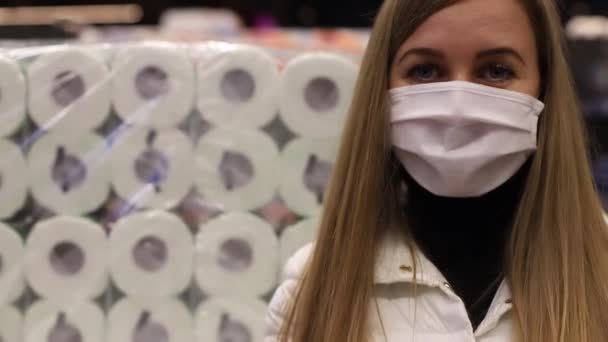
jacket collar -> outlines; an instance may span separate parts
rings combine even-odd
[[[449,283],[433,263],[420,251],[411,249],[406,242],[402,234],[392,229],[385,233],[381,241],[376,259],[374,275],[374,282],[377,284],[387,284],[403,282],[432,287],[443,286]],[[497,292],[494,300],[499,303],[508,303],[511,299],[511,294],[510,287],[504,279]],[[414,275],[414,268],[416,272]]]
[[[421,253],[410,248],[406,242],[403,236],[394,230],[390,230],[384,234],[379,247],[375,267],[374,280],[376,284],[386,284],[400,282],[408,282],[431,286],[434,286],[446,283],[445,278],[436,267]],[[413,273],[415,268],[416,274]]]

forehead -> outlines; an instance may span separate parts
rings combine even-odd
[[[422,45],[438,48],[446,48],[451,46],[490,45],[507,45],[524,49],[529,48],[529,44],[534,44],[534,34],[527,13],[518,0],[460,0],[434,14],[421,24],[410,38],[403,45]]]

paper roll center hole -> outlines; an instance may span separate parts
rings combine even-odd
[[[168,258],[168,251],[166,243],[160,239],[152,236],[148,236],[139,240],[133,250],[133,258],[136,264],[142,269],[149,272],[155,272],[161,269],[165,265]]]
[[[220,326],[218,330],[217,339],[218,342],[250,342],[253,340],[250,331],[246,325],[238,321],[231,319],[228,314],[223,314],[221,319]]]
[[[66,193],[81,186],[84,182],[87,176],[87,166],[77,157],[67,153],[63,147],[59,147],[56,152],[54,163],[51,170],[52,178],[56,185],[60,187],[63,192]]]
[[[57,106],[66,107],[70,105],[85,94],[85,83],[82,77],[73,71],[65,71],[56,75],[54,79],[51,94]]]
[[[253,97],[255,90],[255,81],[249,72],[241,69],[235,69],[226,73],[221,81],[220,88],[222,96],[227,100],[235,104],[242,104],[248,101]]]
[[[134,166],[136,175],[141,182],[157,186],[167,180],[170,169],[170,165],[168,160],[162,152],[153,147],[149,147],[135,160],[135,164]]]
[[[47,342],[82,342],[82,338],[81,334],[77,328],[66,321],[65,314],[60,312],[53,328],[49,333],[47,337]]]
[[[219,166],[219,173],[226,190],[231,191],[244,187],[251,182],[254,176],[254,167],[250,160],[242,153],[230,151],[225,151]]]
[[[65,241],[55,245],[50,254],[50,263],[54,271],[60,275],[69,276],[75,275],[81,271],[84,265],[85,259],[85,255],[82,249],[72,242]]]
[[[135,87],[140,97],[146,100],[153,100],[168,93],[170,89],[169,82],[169,77],[165,71],[155,66],[147,66],[138,72],[135,79]]]
[[[133,333],[132,338],[132,342],[169,342],[169,335],[165,327],[160,324],[153,321],[150,317],[150,312],[143,312],[138,320],[136,328]]]
[[[305,89],[305,94],[304,94],[307,105],[315,111],[319,112],[323,112],[331,110],[337,106],[339,98],[339,90],[336,84],[333,80],[323,77],[318,77],[309,82]]]
[[[247,241],[240,239],[230,239],[223,242],[221,246],[217,262],[223,268],[231,272],[241,272],[249,268],[253,260],[253,252],[251,246]]]
[[[308,159],[303,177],[304,184],[308,190],[315,194],[318,203],[322,205],[325,191],[328,185],[333,167],[333,163],[322,160],[316,155],[312,154]]]

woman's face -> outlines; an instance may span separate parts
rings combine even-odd
[[[390,79],[390,88],[424,83],[454,81],[467,81],[489,86],[525,93],[538,98],[541,85],[538,61],[538,53],[533,29],[526,12],[518,0],[461,0],[429,17],[400,48],[392,64]]]

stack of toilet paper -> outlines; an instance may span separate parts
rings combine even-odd
[[[319,52],[301,54],[283,65],[271,52],[257,47],[215,43],[191,47],[159,43],[140,43],[117,46],[62,46],[16,51],[0,58],[0,219],[9,223],[0,225],[0,340],[13,342],[114,341],[124,342],[263,341],[266,302],[280,281],[281,269],[290,255],[314,239],[356,78],[356,66],[347,58]],[[201,207],[214,209],[204,221],[192,220],[184,214],[185,199],[193,199]],[[294,218],[276,224],[286,212]],[[104,215],[110,213],[115,218],[108,224]]]
[[[193,108],[194,80],[193,64],[185,49],[155,44],[140,44],[113,49],[111,53],[101,53],[99,49],[64,47],[42,54],[26,66],[29,83],[29,114],[38,128],[37,135],[42,136],[34,141],[29,156],[33,193],[38,203],[58,214],[86,214],[95,211],[108,199],[111,187],[117,195],[135,207],[169,209],[175,207],[187,194],[193,185],[192,164],[192,147],[187,138],[177,127]]]
[[[22,151],[17,144],[10,138],[19,132],[26,120],[26,80],[21,70],[21,66],[13,59],[0,55],[0,182],[0,219],[7,219],[18,213],[26,203],[27,193],[27,178],[23,176],[26,172],[26,163]]]
[[[5,341],[21,341],[22,331],[22,315],[14,304],[25,290],[25,283],[23,275],[23,256],[24,252],[23,243],[21,239],[13,229],[7,225],[0,223],[0,259],[1,263],[0,268],[0,336]]]
[[[94,300],[103,295],[108,284],[107,267],[107,241],[102,227],[87,219],[67,216],[57,216],[39,222],[35,225],[27,238],[24,258],[24,272],[29,286],[39,299],[26,309],[23,327],[23,341],[30,342],[47,341],[70,341],[74,339],[82,341],[103,342],[105,334],[105,320],[102,309]]]
[[[113,149],[112,164],[112,183],[117,194],[123,199],[135,207],[163,210],[175,208],[187,196],[194,186],[195,171],[193,167],[194,148],[188,136],[177,127],[193,112],[196,84],[194,64],[186,48],[160,44],[140,44],[123,47],[116,52],[111,62],[112,74],[112,100],[116,114],[123,121],[122,130],[117,129],[112,138]]]
[[[272,292],[277,283],[277,269],[279,264],[278,241],[272,227],[257,216],[246,213],[233,212],[219,217],[201,226],[196,238],[196,271],[195,275],[198,286],[207,298],[198,308],[195,316],[197,341],[262,341],[264,334],[264,316],[267,305],[259,298]]]
[[[157,211],[137,213],[122,219],[114,226],[109,238],[110,272],[115,286],[124,293],[125,297],[113,305],[108,314],[108,337],[110,341],[128,342],[135,341],[146,341],[159,339],[163,341],[194,341],[193,321],[187,306],[177,298],[184,293],[191,284],[194,258],[192,234],[186,225],[176,216],[167,212]]]
[[[196,147],[197,185],[198,191],[204,199],[225,212],[254,210],[270,202],[275,194],[277,185],[273,170],[278,158],[278,147],[271,137],[260,130],[276,116],[278,105],[276,101],[279,87],[279,75],[277,63],[268,53],[261,49],[241,46],[237,47],[201,51],[197,61],[197,110],[203,119],[210,122],[213,128],[201,138]]]
[[[27,110],[30,120],[35,127],[34,132],[23,143],[24,148],[29,149],[27,157],[28,169],[27,176],[31,183],[31,192],[37,204],[58,215],[78,215],[90,213],[100,207],[106,200],[110,191],[110,184],[106,167],[108,151],[105,141],[96,131],[106,120],[110,114],[111,104],[110,72],[105,60],[91,49],[65,46],[47,50],[33,58],[22,61],[28,86],[27,97]]]
[[[0,138],[0,219],[7,219],[12,217],[20,211],[24,206],[27,200],[28,180],[25,176],[27,172],[26,160],[21,150],[18,145],[8,139]]]
[[[280,165],[283,175],[280,184],[280,193],[290,209],[305,217],[315,217],[321,207],[325,193],[330,181],[331,172],[336,156],[339,139],[350,103],[356,79],[356,68],[353,63],[341,57],[324,53],[312,53],[299,56],[291,60],[285,67],[282,73],[279,106],[281,118],[287,126],[297,136],[283,149]]]
[[[324,53],[307,53],[292,59],[280,72],[276,59],[264,50],[255,47],[215,44],[190,49],[157,43],[128,45],[111,49],[111,53],[94,48],[66,46],[43,50],[41,54],[23,59],[24,76],[13,60],[0,61],[0,71],[6,74],[3,86],[14,85],[9,94],[15,103],[2,103],[11,119],[0,134],[10,134],[23,122],[26,110],[35,132],[22,143],[27,153],[28,177],[36,203],[56,214],[83,215],[96,212],[113,193],[133,207],[166,210],[176,208],[195,189],[207,203],[223,211],[247,211],[259,209],[279,196],[293,212],[305,217],[317,215],[328,186],[340,136],[355,83],[356,67],[346,58]],[[194,116],[208,128],[194,140],[182,128]],[[16,185],[9,191],[14,200],[1,202],[17,206],[25,201],[25,185]],[[23,162],[8,163],[17,173]],[[5,208],[9,215],[17,209]],[[272,172],[278,166],[281,173]]]

